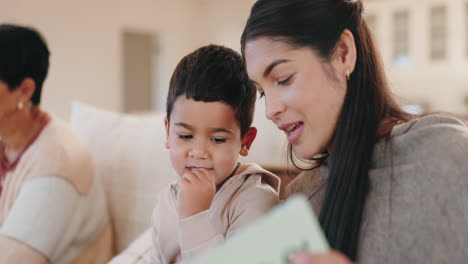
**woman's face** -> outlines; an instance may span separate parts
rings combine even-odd
[[[247,42],[245,49],[245,56],[248,74],[250,78],[255,84],[257,89],[264,98],[266,106],[266,116],[276,124],[280,130],[284,131],[287,136],[289,143],[293,145],[296,154],[303,158],[311,158],[329,147],[335,131],[346,93],[346,77],[342,74],[338,74],[332,63],[325,62],[315,51],[308,47],[296,48],[286,42],[265,37],[260,37]]]

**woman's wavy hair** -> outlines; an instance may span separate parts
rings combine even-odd
[[[332,148],[329,154],[324,151],[315,160],[321,165],[325,160],[329,167],[325,197],[319,216],[320,222],[331,247],[342,252],[355,262],[357,258],[358,244],[362,217],[369,188],[369,172],[374,145],[378,141],[377,134],[380,123],[387,118],[395,120],[408,120],[408,116],[402,111],[394,99],[389,89],[381,61],[369,29],[363,17],[363,6],[360,0],[258,0],[252,8],[241,39],[241,48],[244,55],[246,42],[259,37],[268,37],[281,40],[295,47],[311,47],[327,63],[333,58],[337,44],[344,30],[348,29],[354,36],[357,54],[355,69],[350,78],[343,106],[333,140]],[[290,147],[290,158],[294,156]]]

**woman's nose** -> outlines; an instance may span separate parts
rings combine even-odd
[[[279,114],[283,112],[285,107],[283,103],[281,101],[276,94],[272,93],[271,93],[267,96],[265,96],[265,105],[266,117],[274,122],[276,118],[277,119]]]

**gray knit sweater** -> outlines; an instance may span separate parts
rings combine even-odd
[[[372,166],[369,173],[370,181],[370,191],[368,195],[364,213],[359,243],[358,260],[360,264],[433,263],[468,263],[468,129],[458,120],[438,115],[429,115],[403,124],[393,128],[389,141],[382,140],[376,144],[373,155]],[[285,195],[288,196],[296,192],[302,192],[309,196],[314,209],[318,214],[323,200],[327,174],[327,169],[324,167],[318,170],[301,174],[286,188]]]

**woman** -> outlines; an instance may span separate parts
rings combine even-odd
[[[380,60],[369,30],[363,17],[363,7],[361,1],[341,0],[258,0],[253,7],[242,36],[241,43],[249,76],[266,102],[266,116],[286,133],[292,151],[290,155],[314,162],[316,169],[305,175],[301,175],[288,187],[289,193],[302,192],[309,195],[311,204],[318,214],[324,232],[334,252],[322,254],[299,254],[292,258],[292,263],[350,263],[356,261],[363,263],[466,263],[468,256],[468,187],[468,130],[460,121],[447,117],[433,115],[414,117],[404,113],[391,95]]]
[[[46,263],[104,263],[111,257],[111,233],[103,189],[95,175],[91,158],[85,147],[66,125],[40,108],[41,89],[49,67],[49,51],[40,34],[32,29],[13,25],[0,25],[0,209],[0,264],[13,263],[41,264]]]

